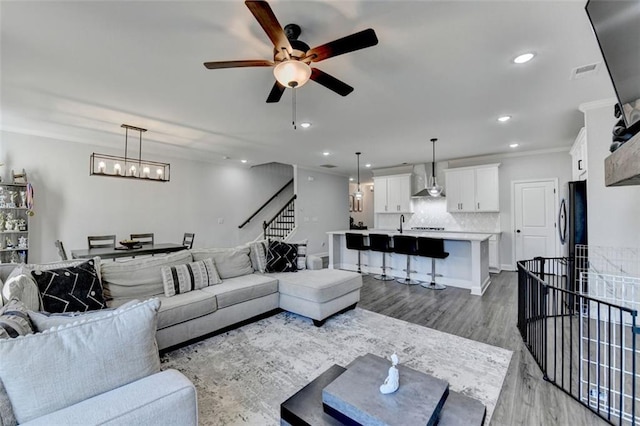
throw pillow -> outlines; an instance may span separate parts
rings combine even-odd
[[[39,310],[41,306],[40,294],[36,282],[30,277],[30,271],[22,265],[15,268],[8,277],[2,289],[2,294],[5,300],[17,299],[23,302],[29,310]]]
[[[250,257],[251,261],[254,271],[262,273],[266,273],[266,266],[267,262],[266,255],[266,240],[251,242],[247,245],[250,247]]]
[[[308,240],[306,239],[299,242],[290,243],[296,245],[297,245],[297,269],[302,270],[306,269],[306,260]]]
[[[14,339],[0,339],[0,376],[10,400],[18,423],[24,423],[159,372],[160,362],[155,335],[157,327],[157,314],[160,304],[159,299],[151,299],[125,309],[117,310],[104,316],[84,321],[79,321],[42,332]],[[28,369],[24,361],[28,359]]]
[[[43,310],[57,313],[78,311],[83,312],[106,308],[106,302],[104,298],[101,282],[95,269],[93,259],[76,266],[58,269],[32,271],[32,277],[36,280],[42,299]]]
[[[179,294],[188,292],[222,282],[215,267],[211,258],[205,260],[174,266],[166,266],[162,267],[162,272],[165,296],[170,297]]]
[[[16,299],[12,299],[4,306],[0,310],[0,339],[12,338],[34,333],[34,329],[27,312],[27,309],[23,303]]]
[[[0,295],[0,306],[1,308],[4,304],[4,300],[1,294]],[[2,279],[0,279],[0,289],[3,289],[4,284],[3,283]],[[1,426],[1,422],[0,424]]]
[[[28,311],[28,315],[34,328],[34,332],[42,332],[51,328],[63,325],[71,324],[83,320],[88,320],[103,317],[115,311],[120,311],[140,303],[140,300],[132,300],[117,308],[109,308],[95,311],[85,312],[53,313],[38,311]]]
[[[297,272],[297,245],[294,244],[290,244],[278,241],[270,241],[267,253],[267,272]]]
[[[213,258],[215,266],[222,280],[239,276],[252,274],[254,271],[251,263],[250,254],[250,248],[246,245],[233,248],[218,248],[206,249],[190,250],[194,261],[203,260],[207,258]]]
[[[18,265],[13,269],[2,288],[2,293],[6,301],[16,298],[22,301],[29,310],[38,310],[42,309],[42,305],[40,296],[36,282],[32,277],[31,272],[35,270],[46,270],[57,269],[79,265],[87,261],[86,259],[73,259],[75,260],[62,261],[40,264],[22,264]],[[100,257],[93,257],[95,271],[100,279],[101,274],[101,261]]]

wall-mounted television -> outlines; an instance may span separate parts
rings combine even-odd
[[[595,34],[619,102],[622,108],[624,120],[627,128],[636,132],[640,129],[640,0],[589,0],[585,8]]]

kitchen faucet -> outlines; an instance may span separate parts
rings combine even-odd
[[[401,235],[403,232],[403,225],[401,225],[405,222],[405,218],[403,214],[401,215],[400,216],[400,228],[398,230],[400,233]]]

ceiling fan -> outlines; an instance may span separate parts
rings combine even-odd
[[[316,68],[311,68],[309,64],[375,45],[379,42],[373,29],[367,29],[310,49],[308,45],[297,39],[301,32],[300,26],[293,24],[289,24],[282,28],[268,3],[264,1],[257,1],[247,0],[245,3],[274,45],[274,55],[273,60],[246,60],[205,62],[204,66],[209,69],[245,67],[274,67],[274,74],[276,81],[267,98],[267,103],[279,102],[286,87],[292,88],[301,87],[310,79],[342,96],[346,96],[354,90],[351,86]]]

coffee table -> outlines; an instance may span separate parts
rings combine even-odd
[[[323,407],[323,390],[341,376],[363,356],[355,360],[345,368],[335,364],[291,397],[281,404],[281,425],[288,426],[321,426],[360,425],[356,421],[340,416],[341,421],[328,414]],[[438,426],[450,426],[483,425],[486,415],[486,409],[482,403],[469,397],[450,390],[439,417]],[[401,387],[402,385],[402,372],[401,374]]]

